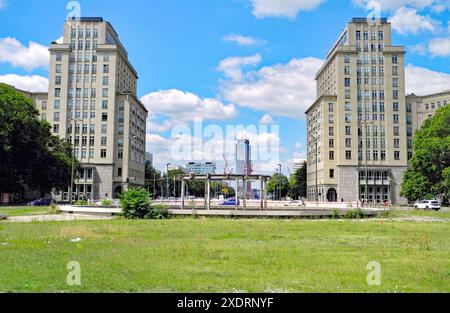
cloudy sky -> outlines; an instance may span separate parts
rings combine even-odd
[[[450,88],[450,0],[208,0],[136,0],[124,2],[119,0],[95,1],[80,1],[82,16],[101,16],[113,24],[128,51],[130,60],[139,73],[138,95],[147,106],[150,112],[148,121],[147,150],[154,153],[156,166],[161,168],[169,160],[184,166],[185,160],[177,160],[171,148],[174,142],[195,136],[194,132],[189,136],[173,136],[173,128],[184,124],[193,130],[192,121],[202,117],[204,126],[217,125],[225,131],[226,125],[280,125],[279,134],[272,131],[270,126],[249,135],[254,143],[270,141],[280,155],[281,163],[286,164],[305,155],[306,130],[304,111],[315,99],[314,74],[321,65],[326,54],[351,17],[364,17],[379,7],[382,16],[391,20],[394,31],[394,45],[404,45],[408,53],[406,57],[407,92],[423,94]],[[63,23],[68,13],[66,1],[0,0],[0,80],[34,92],[46,90],[48,82],[48,45],[62,36]],[[270,171],[275,165],[270,162],[259,170]],[[229,151],[231,160],[234,151]],[[194,157],[201,158],[201,152]]]

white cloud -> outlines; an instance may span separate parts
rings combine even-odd
[[[225,59],[221,61],[217,69],[219,71],[223,72],[227,77],[232,79],[236,81],[240,81],[243,77],[242,68],[244,66],[254,66],[260,63],[262,59],[259,53],[254,55],[246,57],[230,57]]]
[[[416,44],[418,45],[413,45],[408,47],[408,51],[412,53],[421,55],[425,55],[427,51],[427,46],[424,44]]]
[[[56,40],[55,42],[58,44],[63,44],[63,39],[64,39],[62,35],[61,37]]]
[[[448,38],[435,38],[429,41],[428,50],[431,56],[434,57],[438,56],[445,57],[450,56],[450,37]]]
[[[250,0],[252,4],[253,8],[253,15],[258,18],[271,17],[286,17],[291,19],[295,18],[300,11],[306,11],[313,10],[327,0]]]
[[[440,26],[440,22],[434,19],[429,16],[425,16],[417,14],[417,9],[403,7],[396,10],[395,14],[389,19],[392,24],[392,28],[399,33],[404,35],[412,33],[412,34],[416,34],[421,31],[433,31],[437,30]]]
[[[152,131],[160,132],[168,130],[178,124],[184,124],[192,122],[196,118],[201,118],[204,120],[225,120],[234,118],[238,113],[233,104],[224,104],[216,99],[210,98],[203,99],[192,93],[182,91],[175,89],[163,90],[145,95],[141,99],[149,111],[148,129]]]
[[[260,123],[262,125],[269,125],[274,123],[272,116],[268,114],[266,114],[261,118]]]
[[[5,0],[0,0],[0,10],[6,7],[7,3],[7,1]]]
[[[425,95],[434,93],[450,89],[450,74],[439,72],[434,71],[424,68],[416,66],[412,64],[408,64],[406,67],[406,93],[413,93],[417,95]]]
[[[14,74],[8,74],[4,75],[0,75],[0,82],[2,82],[13,86],[19,89],[32,92],[48,92],[48,79],[44,77],[36,75],[28,76],[22,76]]]
[[[353,0],[354,5],[360,7],[367,8],[372,3],[378,3],[380,7],[381,11],[394,11],[400,7],[409,6],[421,10],[425,8],[430,6],[435,7],[439,5],[445,5],[445,1],[449,0],[379,0],[375,1],[371,0]]]
[[[34,42],[30,41],[28,47],[25,46],[16,39],[11,37],[4,38],[0,38],[0,62],[6,62],[11,63],[12,66],[17,67],[21,67],[27,70],[27,71],[31,71],[37,68],[48,68],[49,62],[50,54],[47,47]]]
[[[264,40],[248,36],[246,36],[235,34],[230,34],[223,37],[223,41],[236,43],[237,44],[241,46],[258,46],[265,45],[267,42]]]
[[[249,71],[241,75],[243,80],[226,80],[222,82],[221,90],[221,94],[223,98],[238,105],[260,111],[264,111],[274,115],[291,117],[299,119],[304,118],[304,113],[309,106],[314,102],[316,91],[315,75],[323,63],[320,59],[310,57],[301,59],[292,59],[288,64],[278,64],[271,66],[264,67],[255,71]]]

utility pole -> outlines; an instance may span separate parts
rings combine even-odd
[[[169,166],[173,163],[167,163],[166,166],[167,171],[166,178],[166,195],[168,199],[170,197],[169,192],[170,192],[169,189]]]

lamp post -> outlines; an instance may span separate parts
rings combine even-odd
[[[318,142],[317,137],[316,137],[312,135],[311,136],[315,143],[315,198],[316,202],[319,202],[318,189]]]
[[[168,199],[169,197],[169,192],[170,194],[169,187],[169,166],[173,163],[167,163],[166,166],[167,171],[166,182],[166,193]]]

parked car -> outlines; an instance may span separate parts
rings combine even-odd
[[[236,199],[234,198],[230,198],[232,199],[228,199],[222,202],[220,205],[225,206],[236,206]],[[238,205],[240,205],[240,201],[238,199],[237,204]]]
[[[417,209],[421,209],[430,210],[430,209],[434,210],[439,211],[441,207],[438,201],[436,200],[423,200],[414,204],[414,208]]]
[[[51,199],[37,199],[32,201],[27,204],[29,206],[48,206],[54,201]]]
[[[301,200],[297,200],[295,201],[291,201],[287,204],[286,204],[283,206],[290,207],[303,207],[305,206],[305,202]]]

